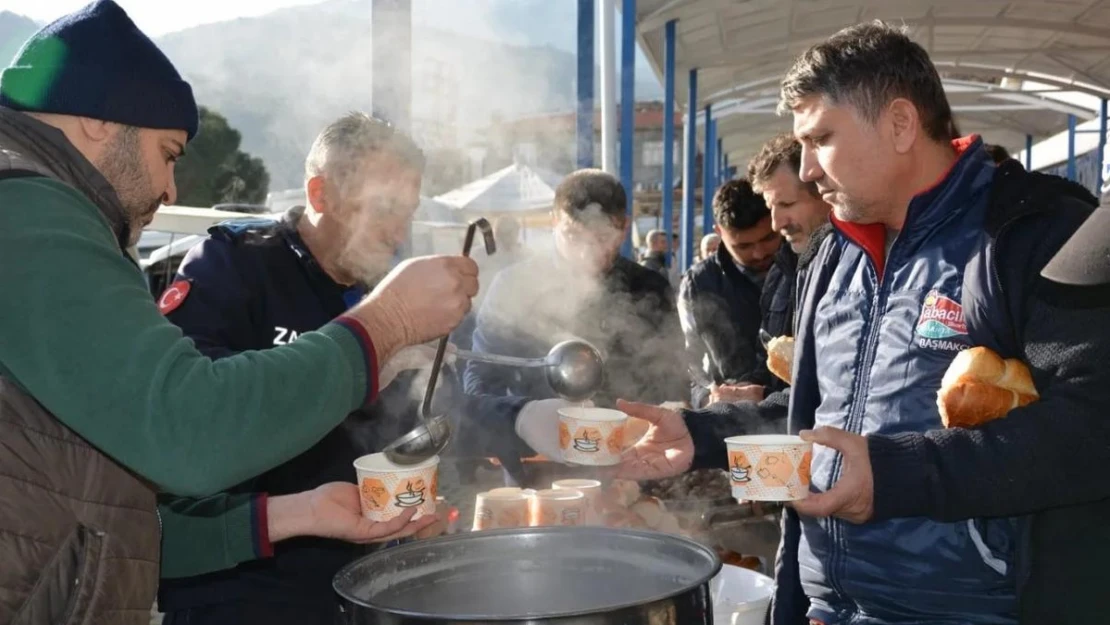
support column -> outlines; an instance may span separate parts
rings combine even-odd
[[[702,235],[707,234],[712,231],[713,223],[712,202],[715,189],[714,181],[716,144],[715,135],[715,125],[712,119],[712,110],[711,105],[707,104],[704,109],[705,115],[704,148],[703,161],[702,226]]]
[[[407,133],[412,133],[411,113],[412,95],[412,37],[411,0],[372,0],[371,26],[372,30],[372,43],[371,104],[373,113]]]
[[[1027,171],[1032,171],[1031,153],[1033,146],[1033,136],[1027,133],[1026,138],[1025,161],[1025,167]]]
[[[694,226],[696,191],[696,172],[697,150],[696,134],[697,98],[697,70],[692,68],[689,72],[688,83],[687,106],[685,125],[683,189],[682,226],[680,241],[682,248],[680,269],[684,271],[692,265],[694,242]]]
[[[732,177],[730,173],[731,168],[729,164],[729,158],[726,152],[722,157],[722,169],[721,184],[723,184],[731,179]],[[723,154],[723,141],[719,140],[719,149]]]
[[[577,17],[577,98],[576,121],[576,160],[578,168],[590,168],[594,166],[594,79],[595,57],[595,0],[578,0]]]
[[[672,20],[666,23],[664,34],[664,79],[663,166],[661,198],[663,227],[666,233],[668,254],[666,259],[669,267],[672,254],[675,262],[679,262],[678,251],[672,248],[673,236],[673,207],[675,126],[674,122],[675,106],[675,53],[676,21]]]
[[[1100,119],[1098,153],[1097,182],[1095,193],[1101,199],[1103,186],[1105,182],[1105,167],[1104,162],[1108,127],[1108,102],[1105,98],[1101,100],[1100,109]]]
[[[1068,119],[1068,146],[1066,172],[1068,180],[1075,181],[1077,176],[1076,171],[1076,161],[1075,146],[1077,118],[1073,115],[1069,114]]]
[[[615,13],[614,0],[598,0],[599,18],[597,22],[601,51],[601,65],[600,69],[601,87],[601,117],[602,129],[601,133],[602,169],[613,175],[618,175],[616,164],[616,139],[617,135],[616,116],[616,93],[615,30]]]
[[[634,197],[635,193],[634,172],[635,156],[634,152],[635,140],[635,124],[634,120],[635,104],[634,82],[635,78],[636,22],[636,0],[622,0],[621,85],[620,162],[620,178],[626,192],[626,216],[630,224],[634,222]],[[635,260],[631,241],[634,228],[630,228],[621,248],[621,253],[627,258]]]

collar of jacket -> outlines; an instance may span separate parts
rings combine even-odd
[[[10,151],[45,169],[48,175],[73,187],[88,198],[100,211],[108,222],[122,251],[126,250],[130,241],[130,223],[114,189],[98,170],[87,160],[65,136],[63,132],[24,113],[0,106],[0,151]]]
[[[988,154],[982,148],[982,140],[977,134],[953,140],[952,145],[958,156],[948,170],[936,183],[914,196],[909,203],[904,224],[898,236],[910,244],[924,236],[940,223],[962,211],[969,210],[973,203],[964,201],[981,190],[989,188],[996,169]],[[877,276],[882,278],[886,262],[885,249],[887,230],[883,224],[860,224],[838,220],[835,215],[830,215],[830,220],[834,227],[848,239],[863,249],[872,262]]]
[[[304,214],[305,206],[296,206],[289,209],[284,213],[279,221],[278,229],[287,247],[295,254],[309,276],[313,284],[327,292],[338,293],[344,300],[348,307],[362,298],[371,289],[367,286],[358,284],[348,286],[340,284],[333,279],[319,263],[300,235],[297,226]]]
[[[735,284],[741,281],[759,289],[758,285],[741,271],[736,262],[729,252],[726,246],[722,244],[717,247],[715,254],[709,260],[716,263],[729,281]]]

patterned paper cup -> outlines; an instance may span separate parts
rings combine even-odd
[[[388,521],[400,515],[409,508],[418,509],[412,520],[435,514],[439,457],[435,456],[422,463],[410,466],[394,465],[381,452],[358,458],[354,463],[358,478],[363,516],[374,522]]]
[[[580,491],[572,489],[547,489],[537,491],[531,496],[531,501],[529,525],[534,527],[539,526],[579,526],[584,524],[586,512],[586,502],[585,495]]]
[[[518,492],[484,492],[476,495],[475,511],[472,529],[476,531],[492,529],[502,529],[527,527],[529,520],[531,496],[519,489],[514,489]]]
[[[559,430],[560,448],[566,463],[593,466],[611,466],[619,464],[624,441],[625,427],[629,417],[624,413],[616,410],[588,407],[572,407],[559,410],[560,421]]]
[[[799,436],[783,435],[755,435],[725,438],[728,451],[729,472],[733,497],[739,501],[791,501],[805,498],[809,491],[812,444],[804,441]]]
[[[557,490],[576,490],[583,493],[585,497],[585,504],[586,510],[584,524],[589,525],[602,525],[604,517],[601,507],[602,484],[599,480],[585,479],[565,479],[552,482],[552,489]]]

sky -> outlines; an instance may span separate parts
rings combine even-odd
[[[287,7],[318,3],[322,0],[187,0],[116,0],[143,31],[152,36],[156,36],[203,24],[224,21],[236,18],[257,16]],[[0,0],[0,10],[9,10],[29,17],[40,22],[48,22],[85,5],[90,0]]]

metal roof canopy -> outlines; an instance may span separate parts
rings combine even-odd
[[[877,18],[906,26],[911,36],[926,48],[941,74],[962,134],[980,133],[987,142],[1001,144],[1015,152],[1025,147],[1026,135],[1043,139],[1067,128],[1069,113],[1082,120],[1098,116],[1098,99],[1110,97],[1110,0],[957,0],[926,2],[910,0],[874,0],[870,2],[835,0],[637,0],[637,39],[657,75],[663,81],[664,25],[676,19],[676,108],[685,107],[688,70],[698,69],[698,109],[711,103],[717,131],[731,162],[743,165],[773,133],[791,130],[791,120],[775,115],[780,80],[798,54],[845,27]],[[703,119],[698,121],[698,141],[703,141]]]

